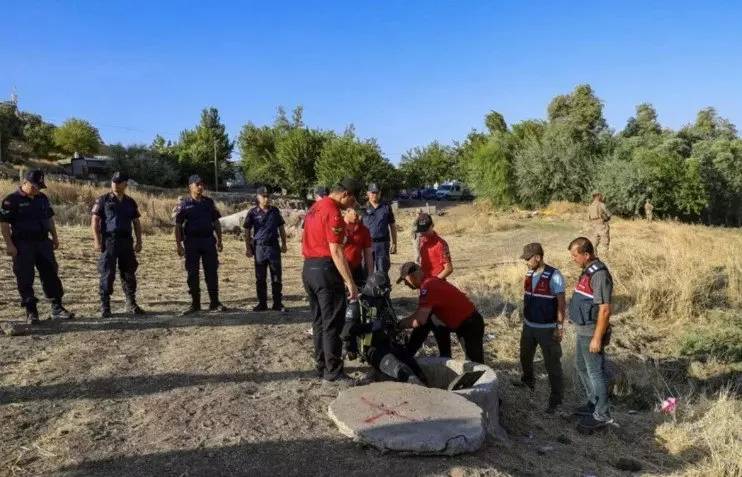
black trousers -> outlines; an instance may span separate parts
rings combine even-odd
[[[451,344],[450,331],[447,327],[436,325],[430,316],[426,323],[422,326],[413,329],[410,335],[407,345],[407,349],[413,356],[419,351],[430,332],[433,331],[439,351],[439,356],[449,358],[451,357]]]
[[[98,268],[100,276],[99,287],[100,296],[102,301],[107,301],[112,293],[116,274],[117,265],[121,278],[123,291],[127,300],[134,301],[137,287],[136,274],[138,263],[134,250],[132,237],[105,237],[103,244],[103,248],[98,263]]]
[[[60,301],[64,293],[63,287],[58,275],[58,265],[55,257],[52,243],[50,239],[38,240],[31,240],[13,239],[18,252],[13,259],[13,271],[16,277],[17,287],[21,300],[21,306],[27,307],[35,305],[38,301],[35,296],[33,286],[35,275],[35,270],[38,270],[39,276],[45,296],[50,299]]]
[[[280,249],[278,245],[266,245],[256,244],[254,249],[256,284],[256,293],[259,304],[267,305],[267,277],[268,271],[270,269],[272,298],[274,306],[278,306],[282,305],[282,276],[281,253]]]
[[[468,360],[479,363],[484,363],[483,341],[484,331],[484,321],[481,315],[476,311],[468,318],[455,330],[453,330],[456,334]],[[433,332],[438,344],[440,357],[451,358],[451,347],[450,334],[452,330],[448,328],[434,324],[432,318],[429,318],[423,326],[413,329],[407,347],[408,351],[414,355],[419,349],[431,330]]]
[[[302,276],[303,284],[309,300],[313,323],[313,336],[315,355],[315,365],[318,376],[328,380],[334,380],[343,373],[342,345],[340,335],[345,319],[346,300],[344,285],[339,272],[330,258],[305,259]]]
[[[533,362],[536,350],[540,346],[549,380],[551,390],[550,401],[556,404],[561,404],[563,399],[563,380],[562,369],[560,360],[562,355],[561,344],[554,339],[554,328],[534,328],[524,324],[521,335],[520,346],[520,359],[523,373],[522,381],[530,387],[534,387],[535,383]]]
[[[185,258],[185,266],[187,273],[187,282],[190,293],[194,302],[200,304],[200,278],[199,273],[200,263],[203,263],[204,274],[208,293],[212,302],[218,301],[218,254],[216,246],[216,240],[213,236],[204,238],[198,237],[188,237],[184,240]]]

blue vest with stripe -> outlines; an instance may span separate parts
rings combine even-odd
[[[594,303],[593,291],[591,283],[591,276],[598,271],[607,269],[606,265],[599,260],[595,260],[584,269],[578,280],[569,305],[569,320],[576,325],[581,326],[595,325],[597,321],[599,306]]]
[[[557,320],[557,314],[558,306],[557,297],[551,291],[550,283],[552,276],[555,271],[553,267],[546,265],[544,270],[541,274],[538,282],[534,288],[532,285],[534,271],[530,270],[526,273],[524,284],[524,316],[526,324],[545,325],[555,324]]]

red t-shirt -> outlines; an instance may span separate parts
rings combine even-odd
[[[443,271],[446,264],[451,262],[449,248],[447,242],[434,232],[428,236],[422,235],[420,241],[420,266],[425,276],[436,276]]]
[[[440,279],[436,277],[426,277],[420,287],[419,298],[419,307],[431,308],[433,314],[449,328],[455,330],[468,318],[476,311],[475,306],[464,293],[445,280]]]
[[[344,247],[344,255],[349,264],[352,269],[358,268],[362,263],[364,250],[373,246],[369,229],[363,223],[359,222],[355,224],[346,224],[346,229]]]
[[[343,244],[345,225],[340,213],[340,209],[336,203],[328,196],[314,203],[307,213],[305,219],[302,240],[302,253],[305,258],[320,258],[331,257],[329,243]]]

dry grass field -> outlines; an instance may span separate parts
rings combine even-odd
[[[615,416],[621,425],[591,436],[578,434],[569,412],[550,417],[543,413],[548,395],[546,376],[539,375],[535,396],[509,382],[519,377],[518,351],[520,290],[524,266],[516,261],[523,243],[539,240],[544,244],[548,261],[562,270],[572,286],[579,270],[568,261],[567,242],[584,231],[578,207],[558,203],[534,216],[521,212],[495,214],[478,205],[457,205],[436,220],[438,230],[449,242],[456,268],[451,280],[471,294],[487,320],[486,360],[499,374],[508,441],[491,440],[476,454],[451,458],[389,456],[353,443],[338,434],[324,411],[339,389],[313,380],[307,304],[301,287],[299,242],[293,239],[284,263],[287,314],[249,312],[254,302],[253,269],[238,238],[226,237],[220,267],[221,298],[233,311],[221,315],[175,316],[188,303],[182,259],[177,257],[171,235],[161,231],[161,221],[168,222],[172,198],[137,197],[141,204],[149,200],[147,220],[151,220],[139,260],[140,304],[150,312],[140,319],[115,312],[124,306],[117,281],[113,320],[98,320],[96,256],[88,228],[77,225],[59,227],[62,247],[58,252],[67,306],[81,317],[69,323],[44,323],[31,336],[0,337],[0,475],[89,475],[112,476],[161,475],[454,475],[458,476],[545,475],[631,475],[619,469],[634,466],[640,475],[742,475],[742,402],[739,397],[742,336],[742,232],[665,222],[615,221],[611,254],[603,257],[614,274],[616,301],[613,342],[608,349],[616,368]],[[9,258],[0,257],[0,320],[15,320],[21,315]],[[413,216],[400,211],[400,253],[393,257],[394,268],[412,255],[408,228]],[[570,332],[564,345],[569,405],[581,400],[572,376]],[[392,293],[400,312],[414,307],[414,293],[399,286]],[[660,401],[671,394],[680,400],[675,417],[656,412]],[[75,201],[86,206],[97,191],[74,194]],[[349,370],[358,377],[366,371],[351,361]]]

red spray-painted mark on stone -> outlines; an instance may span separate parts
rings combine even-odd
[[[381,411],[379,414],[373,415],[364,420],[364,423],[370,424],[385,416],[394,416],[412,422],[418,422],[418,419],[403,415],[396,410],[409,403],[405,401],[396,406],[388,408],[382,404],[378,404],[374,403],[362,396],[360,400],[373,409]]]

